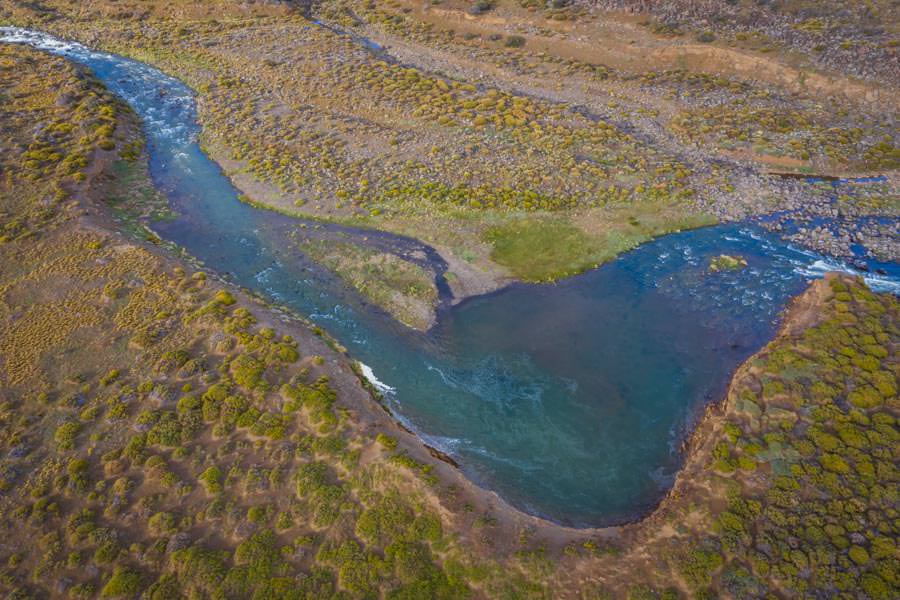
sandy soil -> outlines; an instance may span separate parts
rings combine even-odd
[[[864,83],[840,75],[820,73],[805,65],[798,65],[799,59],[791,61],[789,56],[780,57],[716,44],[697,44],[687,40],[656,37],[638,23],[647,19],[643,16],[624,13],[607,12],[573,23],[546,19],[541,14],[506,6],[501,10],[478,16],[467,13],[462,5],[451,8],[431,6],[410,0],[400,2],[413,10],[417,17],[440,28],[451,27],[457,31],[481,34],[517,32],[529,40],[529,47],[558,56],[635,71],[683,68],[720,74],[730,74],[783,86],[795,93],[840,94],[857,100],[900,107],[900,100],[894,92],[868,82]],[[554,35],[532,33],[548,31]]]

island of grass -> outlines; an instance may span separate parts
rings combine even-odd
[[[714,257],[710,260],[709,269],[712,273],[723,271],[737,271],[746,267],[748,263],[744,257],[721,254],[721,255]]]
[[[381,252],[348,242],[338,242],[330,240],[305,240],[298,243],[298,248],[308,256],[334,272],[369,301],[383,309],[404,325],[423,331],[429,329],[435,322],[435,307],[438,295],[434,280],[434,274],[420,266],[389,253]]]

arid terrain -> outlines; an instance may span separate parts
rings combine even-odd
[[[349,354],[319,327],[215,276],[153,233],[152,222],[170,209],[149,177],[148,154],[139,119],[83,67],[22,45],[0,44],[0,575],[0,590],[8,598],[849,598],[895,599],[900,594],[897,351],[900,340],[900,303],[891,293],[874,293],[858,278],[835,274],[812,283],[784,314],[777,337],[736,371],[726,397],[713,401],[682,450],[686,461],[666,499],[645,519],[615,527],[575,530],[524,513],[466,479],[452,461],[396,422]],[[402,234],[430,244],[446,262],[454,303],[521,280],[548,284],[591,269],[659,235],[715,223],[758,218],[802,247],[859,262],[900,260],[898,112],[900,19],[895,2],[465,1],[207,2],[0,0],[0,25],[28,27],[145,62],[187,83],[197,94],[203,146],[253,207]],[[434,274],[414,262],[349,241],[326,243],[298,227],[291,243],[406,326],[425,331],[435,324],[438,300]],[[743,269],[742,258],[723,255],[712,270]],[[860,178],[836,192],[832,179]]]

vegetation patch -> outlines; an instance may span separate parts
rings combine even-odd
[[[311,258],[334,272],[371,302],[380,307],[404,324],[416,329],[427,330],[435,321],[435,306],[438,296],[433,273],[412,262],[385,252],[380,252],[351,243],[328,240],[307,240],[297,244],[300,249]]]
[[[734,256],[722,254],[710,260],[709,269],[712,272],[740,270],[747,266],[747,260],[740,256]]]
[[[567,220],[551,216],[518,219],[487,228],[483,238],[493,245],[491,259],[508,268],[517,279],[533,282],[548,282],[571,276],[596,267],[623,252],[635,248],[641,243],[665,233],[712,224],[714,220],[705,216],[673,216],[667,211],[656,212],[651,205],[617,206],[603,212],[597,224],[589,222],[596,218],[596,213],[579,219],[579,224],[589,221],[583,228]],[[599,233],[586,233],[586,228]]]
[[[601,241],[588,235],[568,222],[556,219],[522,219],[505,225],[493,227],[486,232],[485,238],[493,244],[492,259],[511,270],[514,276],[525,281],[551,281],[592,267],[602,260],[605,247]]]

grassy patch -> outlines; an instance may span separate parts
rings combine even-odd
[[[384,253],[350,243],[320,240],[307,240],[299,244],[301,250],[311,258],[334,272],[372,302],[385,310],[402,323],[416,329],[427,329],[433,321],[434,304],[437,299],[437,292],[432,274],[421,267],[391,254]]]
[[[509,268],[515,277],[527,281],[550,281],[589,268],[597,262],[596,258],[604,249],[601,241],[586,234],[581,230],[561,219],[524,219],[512,223],[493,227],[486,232],[486,239],[493,244],[492,259]]]
[[[638,217],[615,212],[612,220],[588,228],[599,232],[593,235],[561,218],[528,218],[492,227],[486,231],[485,240],[493,245],[491,259],[508,268],[516,278],[531,282],[552,281],[574,275],[595,267],[655,237],[666,233],[713,224],[713,219],[702,215],[675,217],[653,212],[642,214]]]

